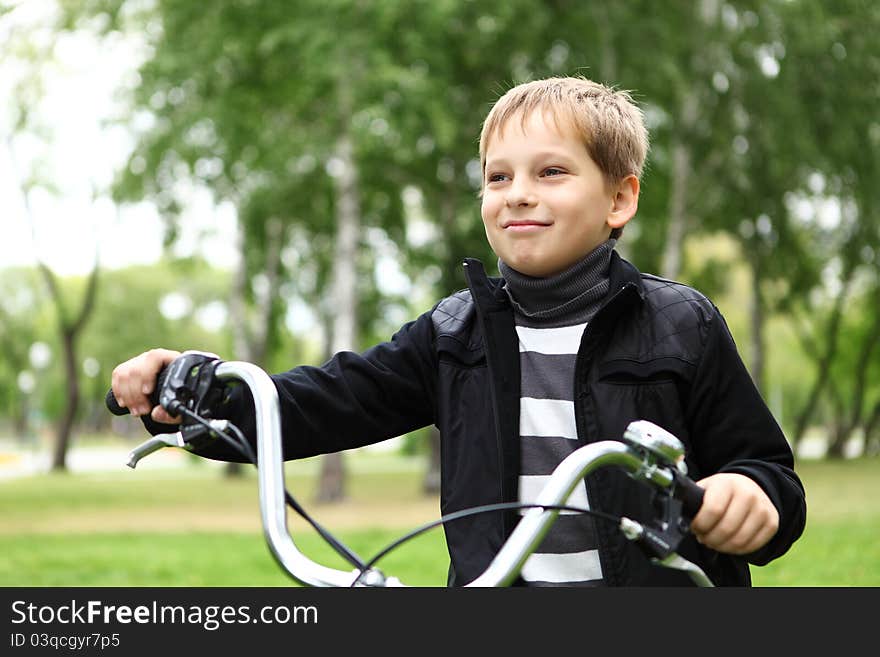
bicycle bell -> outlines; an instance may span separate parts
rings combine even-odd
[[[656,458],[665,464],[672,465],[683,474],[687,474],[687,467],[684,461],[684,447],[681,441],[671,433],[659,426],[647,420],[638,420],[630,423],[623,435],[623,440],[646,455]]]

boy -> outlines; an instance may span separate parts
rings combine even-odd
[[[755,388],[717,308],[695,289],[639,272],[614,252],[615,240],[636,212],[647,141],[642,115],[627,94],[581,78],[553,78],[516,86],[499,99],[486,118],[480,138],[482,217],[502,278],[488,278],[480,261],[464,260],[468,289],[447,297],[385,342],[359,355],[341,352],[320,368],[303,366],[273,377],[281,399],[286,459],[352,448],[385,439],[434,423],[442,434],[442,514],[482,504],[532,500],[558,462],[582,444],[621,436],[629,421],[646,418],[669,430],[685,443],[689,471],[705,490],[704,505],[691,524],[695,535],[679,549],[683,555],[699,564],[717,585],[750,585],[749,563],[763,564],[783,554],[804,530],[805,498],[787,441]],[[688,583],[683,574],[654,566],[614,528],[583,515],[562,515],[522,571],[521,582],[528,585],[663,585]],[[452,586],[468,583],[483,571],[516,524],[517,513],[477,515],[445,525]],[[118,366],[112,375],[114,395],[157,432],[174,419],[147,401],[157,372],[178,353],[155,349]],[[623,473],[606,469],[589,476],[569,502],[639,519],[649,515],[650,498]],[[220,413],[253,435],[253,417],[243,393],[233,391]],[[230,460],[236,456],[217,445],[202,454]]]

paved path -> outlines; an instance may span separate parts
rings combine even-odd
[[[118,446],[103,446],[73,447],[69,450],[67,460],[68,470],[73,473],[96,472],[124,472],[128,470],[126,465],[131,446],[122,443]],[[48,449],[29,449],[0,442],[0,480],[46,473],[50,470],[51,456]],[[139,467],[158,468],[181,468],[190,463],[190,456],[179,450],[166,449],[153,454]]]

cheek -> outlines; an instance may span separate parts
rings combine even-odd
[[[484,200],[481,204],[480,212],[483,223],[488,227],[490,225],[494,223],[494,219],[495,211],[491,202]]]

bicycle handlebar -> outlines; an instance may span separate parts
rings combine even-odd
[[[564,504],[576,486],[587,474],[605,465],[619,465],[635,474],[644,464],[632,451],[630,447],[618,441],[603,441],[581,447],[563,460],[556,468],[535,501],[538,506],[554,506]],[[559,512],[535,508],[527,511],[484,573],[467,585],[477,587],[507,586],[515,579],[528,557],[540,544]]]
[[[576,485],[587,475],[598,468],[612,464],[621,467],[633,477],[668,492],[679,501],[688,517],[695,515],[702,501],[703,490],[685,475],[682,444],[671,434],[647,421],[635,421],[628,426],[623,441],[606,440],[581,447],[563,460],[556,468],[535,502],[535,507],[526,511],[514,530],[483,574],[467,585],[472,587],[507,586],[516,578],[529,555],[537,548]],[[347,571],[326,567],[305,556],[297,547],[287,527],[286,496],[279,399],[276,387],[267,373],[255,365],[239,361],[219,362],[212,375],[221,381],[236,380],[243,382],[251,391],[255,407],[259,498],[264,534],[274,557],[282,568],[301,584],[316,587],[367,586],[404,587],[401,581],[372,569],[365,572],[356,569]],[[712,585],[701,569],[680,557],[661,535],[627,518],[620,518],[620,528],[630,540],[651,539],[657,564],[686,571],[698,585]],[[130,452],[129,466],[134,467],[140,458],[163,446],[190,447],[179,433],[155,436]],[[225,425],[225,420],[205,422],[218,429]]]
[[[287,527],[287,522],[279,398],[274,383],[262,369],[253,364],[237,361],[220,363],[214,374],[220,380],[240,380],[250,388],[254,400],[256,415],[257,449],[259,492],[262,522],[265,536],[273,555],[281,566],[301,584],[320,587],[333,586],[350,586],[359,575],[359,571],[348,572],[323,566],[306,557],[296,546]]]

